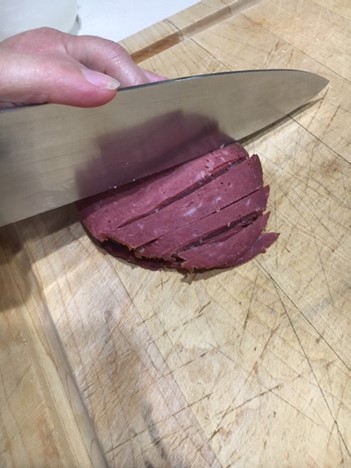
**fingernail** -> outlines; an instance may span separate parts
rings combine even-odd
[[[97,88],[109,90],[113,90],[117,89],[120,85],[119,81],[109,76],[99,72],[88,69],[83,69],[83,73],[86,80]]]

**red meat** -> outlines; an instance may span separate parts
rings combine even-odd
[[[230,167],[228,171],[218,176],[213,180],[154,213],[139,219],[115,230],[104,231],[104,237],[126,245],[134,249],[161,237],[183,225],[203,218],[261,188],[263,183],[261,164],[257,155],[245,160],[234,166]]]
[[[214,242],[209,246],[206,244],[191,248],[178,253],[177,256],[184,260],[180,266],[188,270],[205,270],[211,268],[221,268],[234,265],[256,241],[265,227],[270,213],[267,213],[259,217],[253,222],[246,227],[240,229],[234,228],[234,234],[227,239]]]
[[[201,241],[219,232],[227,231],[229,227],[236,226],[241,223],[244,224],[253,219],[265,210],[269,192],[269,187],[265,187],[258,190],[236,202],[198,221],[194,221],[168,233],[168,234],[145,246],[136,250],[137,255],[144,257],[171,259],[172,256],[183,248]]]
[[[249,157],[245,149],[236,142],[224,148],[216,150],[200,158],[191,161],[169,170],[118,189],[112,189],[104,193],[83,200],[77,203],[83,224],[93,237],[102,242],[107,239],[109,232],[148,214],[157,209],[179,198],[205,183],[223,171],[231,165]]]
[[[226,268],[236,266],[246,262],[263,252],[275,242],[279,234],[263,232],[270,213],[264,214],[270,187],[263,187],[262,167],[257,155],[249,157],[245,149],[235,143],[189,162],[151,177],[79,202],[78,206],[84,226],[101,247],[111,254],[150,269],[169,268],[192,271],[200,271],[216,268]]]

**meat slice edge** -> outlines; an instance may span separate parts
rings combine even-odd
[[[225,147],[216,150],[203,156],[161,173],[115,190],[112,189],[104,193],[79,201],[77,205],[83,224],[93,237],[100,241],[107,240],[105,233],[118,228],[145,216],[183,196],[206,183],[232,165],[250,157],[244,148],[236,142]]]
[[[106,241],[100,246],[109,253],[109,254],[127,261],[138,266],[153,270],[158,270],[162,268],[178,269],[180,271],[195,271],[200,272],[215,268],[221,269],[239,266],[253,259],[259,255],[264,253],[278,238],[280,234],[273,232],[261,232],[253,243],[243,252],[238,257],[234,257],[228,260],[224,263],[216,262],[216,266],[198,267],[190,267],[178,260],[171,261],[171,262],[160,259],[151,259],[136,257],[134,251],[130,251],[127,247],[111,241]],[[235,234],[247,228],[243,228],[234,232]],[[267,214],[263,216],[269,216]]]
[[[205,270],[215,268],[221,268],[234,265],[237,260],[244,255],[246,251],[250,248],[261,234],[267,223],[270,212],[260,216],[251,224],[243,228],[238,231],[234,229],[234,234],[226,240],[209,244],[205,244],[179,252],[177,256],[182,260],[181,267],[190,270]]]
[[[195,220],[199,220],[246,196],[262,187],[263,183],[262,169],[259,157],[255,155],[236,165],[207,184],[197,189],[181,199],[177,200],[156,212],[135,221],[123,227],[103,233],[105,238],[122,243],[132,249],[138,248],[176,229],[180,224],[185,225]]]
[[[260,254],[265,253],[268,248],[279,238],[279,234],[274,232],[262,232],[256,240],[251,246],[251,247],[244,252],[240,257],[235,260],[235,265],[227,265],[230,266],[238,266],[243,264],[251,260]]]
[[[198,221],[194,221],[171,232],[151,243],[137,249],[136,254],[144,257],[153,258],[162,258],[166,260],[171,260],[173,255],[187,247],[203,240],[224,230],[226,231],[234,225],[249,219],[252,220],[265,210],[269,193],[269,187],[266,186],[218,211]]]

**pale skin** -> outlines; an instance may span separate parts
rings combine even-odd
[[[13,36],[0,43],[0,109],[29,104],[56,103],[84,107],[92,107],[102,105],[113,99],[119,87],[131,86],[154,81],[159,81],[162,77],[138,67],[133,61],[127,52],[117,43],[94,36],[76,36],[68,34],[49,28],[41,28]]]

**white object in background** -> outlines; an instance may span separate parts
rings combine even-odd
[[[68,33],[72,30],[77,14],[77,0],[0,0],[0,40],[13,35],[27,30],[45,26],[54,28]]]
[[[79,8],[78,13],[80,26],[79,35],[86,34],[100,36],[115,41],[119,41],[128,37],[166,18],[199,2],[199,0],[99,0],[79,0]]]

